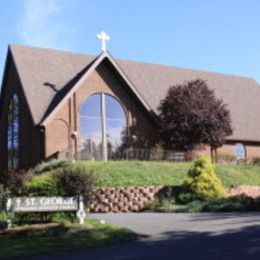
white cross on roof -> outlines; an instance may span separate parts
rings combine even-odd
[[[97,37],[100,41],[101,39],[101,50],[104,52],[108,51],[107,50],[106,40],[107,41],[111,40],[110,39],[110,36],[105,32],[104,31],[100,32],[98,35],[97,33]]]

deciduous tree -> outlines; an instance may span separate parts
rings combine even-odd
[[[225,137],[232,134],[231,119],[229,110],[222,100],[215,97],[214,93],[203,80],[197,79],[183,84],[170,87],[166,96],[161,102],[159,108],[162,130],[162,138],[166,143],[171,144],[174,148],[187,151],[195,148],[201,144],[209,145],[214,148],[220,147],[224,143]]]

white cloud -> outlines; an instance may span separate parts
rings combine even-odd
[[[24,0],[21,10],[18,28],[18,35],[20,39],[23,44],[37,46],[41,47],[58,48],[66,48],[66,41],[63,40],[67,34],[71,34],[73,32],[66,25],[66,20],[62,16],[63,9],[60,3],[56,0]]]

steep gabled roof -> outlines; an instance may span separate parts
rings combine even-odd
[[[213,89],[217,97],[223,99],[224,103],[228,104],[228,107],[231,113],[232,123],[234,129],[233,134],[229,139],[242,140],[260,141],[260,86],[254,79],[243,77],[223,74],[211,72],[201,71],[158,65],[142,63],[130,61],[120,60],[119,63],[121,67],[126,73],[138,90],[145,98],[154,110],[156,110],[160,102],[165,96],[169,87],[170,86],[194,79],[200,78],[206,81],[211,89]]]
[[[64,52],[46,49],[21,46],[17,45],[11,45],[10,50],[17,68],[23,88],[29,104],[35,124],[40,123],[48,110],[57,93],[61,92],[70,82],[74,78],[86,68],[96,57],[88,55],[73,54],[68,52]]]
[[[109,55],[106,58],[110,59],[131,86],[136,93],[142,100],[144,105],[156,112],[161,99],[165,97],[167,91],[170,86],[190,80],[200,78],[206,80],[210,88],[214,90],[217,97],[222,98],[230,110],[234,129],[234,133],[229,139],[239,140],[260,141],[260,86],[255,80],[248,78],[217,73],[193,70],[152,64],[143,63],[118,59],[112,59]],[[87,72],[100,57],[53,50],[12,45],[10,49],[14,59],[35,123],[41,123],[54,110],[57,105]]]

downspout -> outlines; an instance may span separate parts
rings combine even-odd
[[[73,103],[74,119],[74,128],[76,134],[78,130],[77,122],[78,118],[77,117],[77,105],[76,94],[74,91],[73,96]],[[74,159],[77,160],[78,158],[78,142],[77,138],[78,139],[76,135],[75,140],[75,154]]]
[[[45,132],[45,127],[44,125],[40,125],[40,135],[41,145],[41,149],[40,160],[43,161],[46,159],[46,137],[45,139],[46,135],[45,137],[46,130]]]

